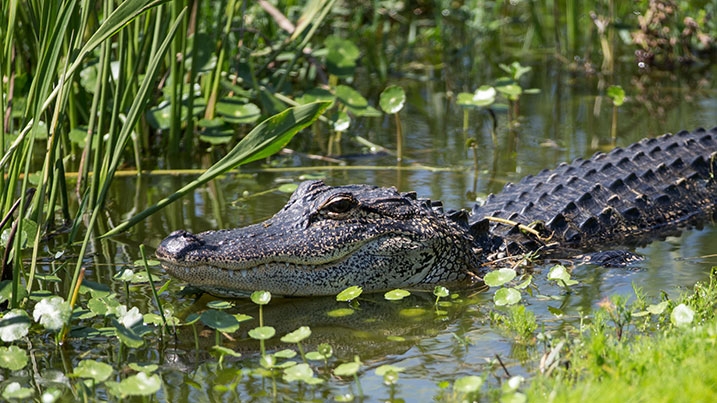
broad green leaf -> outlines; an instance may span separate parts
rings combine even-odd
[[[337,366],[332,372],[337,376],[353,376],[357,373],[360,368],[361,364],[362,364],[358,357],[359,356],[355,356],[353,362],[343,363]]]
[[[606,92],[608,96],[612,99],[614,105],[617,107],[621,106],[625,100],[625,92],[621,86],[617,85],[613,85],[608,87]]]
[[[669,304],[669,302],[667,301],[662,301],[662,302],[648,306],[646,309],[650,314],[657,315],[661,314],[665,311]]]
[[[33,311],[33,317],[36,322],[38,322],[47,329],[54,331],[61,329],[68,321],[72,313],[69,303],[66,303],[62,297],[57,296],[53,296],[48,298],[43,299],[36,304]]]
[[[271,293],[267,291],[256,291],[251,294],[251,298],[252,302],[258,305],[265,305],[269,303],[271,299]]]
[[[336,296],[336,300],[340,302],[344,302],[353,300],[359,297],[363,291],[360,286],[352,286],[347,288],[342,291]]]
[[[368,101],[356,90],[346,85],[338,85],[336,88],[336,96],[340,102],[346,106],[349,111],[357,116],[364,116],[368,117],[373,116],[381,116],[380,112],[374,108],[368,105]]]
[[[360,54],[360,51],[352,41],[334,36],[328,36],[324,42],[328,50],[326,58],[327,69],[329,73],[342,78],[353,76],[356,65],[356,61]]]
[[[454,383],[453,388],[455,392],[464,394],[477,392],[483,384],[483,379],[477,376],[465,376],[457,379]]]
[[[238,124],[248,124],[253,123],[261,117],[261,112],[258,106],[243,99],[235,97],[226,97],[219,100],[216,107],[216,112],[224,117],[227,122]]]
[[[435,286],[433,291],[433,295],[437,297],[445,297],[449,296],[450,292],[449,291],[446,287],[442,286]]]
[[[688,325],[692,323],[694,319],[694,312],[691,308],[684,304],[678,304],[672,311],[670,317],[671,321],[675,326],[679,327],[683,327]]]
[[[248,334],[252,339],[259,340],[266,340],[272,338],[276,332],[274,327],[268,326],[260,326],[262,327],[257,327],[253,329],[249,330]]]
[[[494,296],[494,303],[498,306],[504,306],[511,305],[515,304],[521,300],[521,296],[520,292],[513,288],[502,288],[497,290]]]
[[[211,347],[213,348],[212,349],[221,355],[228,355],[236,358],[241,357],[241,353],[235,351],[229,348],[221,346],[215,345]]]
[[[276,358],[289,359],[294,358],[297,354],[297,352],[293,350],[289,349],[284,349],[276,352],[274,355]]]
[[[139,222],[160,209],[191,192],[196,188],[235,167],[241,165],[270,156],[283,148],[295,134],[307,127],[319,118],[324,111],[331,106],[332,102],[316,102],[291,108],[290,108],[265,120],[258,125],[223,158],[211,167],[203,174],[166,198],[161,200],[151,207],[137,214],[103,235],[105,237],[119,233]]]
[[[5,314],[0,321],[0,340],[9,343],[25,337],[28,333],[31,322],[29,316],[25,311],[18,309],[13,309]]]
[[[570,274],[565,266],[559,264],[552,267],[549,272],[547,278],[550,280],[556,281],[560,287],[570,286],[579,283],[571,278]]]
[[[239,324],[235,317],[225,312],[214,309],[209,309],[200,315],[201,321],[207,326],[221,332],[232,333],[239,329]]]
[[[131,348],[138,348],[144,346],[144,339],[133,331],[133,330],[124,326],[123,324],[116,320],[112,320],[113,325],[117,336],[122,343]]]
[[[148,376],[145,372],[140,372],[124,379],[120,382],[107,382],[106,384],[113,395],[123,398],[129,396],[149,396],[153,395],[160,390],[161,384],[161,378],[156,374]]]
[[[287,382],[301,381],[310,384],[317,384],[323,382],[323,380],[314,376],[314,372],[308,364],[304,363],[301,363],[285,369],[282,378]]]
[[[350,316],[356,313],[354,309],[348,308],[339,308],[327,312],[326,315],[329,317],[335,318],[342,317]]]
[[[296,330],[287,334],[281,338],[281,341],[285,343],[298,343],[308,338],[311,334],[311,329],[307,326],[301,326]]]
[[[512,280],[516,277],[516,272],[514,269],[504,268],[500,268],[502,269],[495,270],[488,273],[484,276],[484,280],[485,284],[491,287],[496,287],[501,286],[506,283]]]
[[[17,371],[25,367],[28,363],[29,359],[28,355],[26,351],[14,345],[7,347],[0,347],[0,367],[5,368],[11,371]]]
[[[386,88],[380,95],[379,104],[382,110],[386,113],[393,114],[397,113],[402,110],[406,100],[406,96],[405,91],[401,87],[393,85]]]
[[[103,362],[92,360],[81,360],[73,370],[73,374],[78,377],[93,379],[95,383],[100,383],[105,381],[112,375],[114,370],[111,365]]]
[[[389,301],[394,300],[401,300],[410,295],[411,294],[409,291],[402,289],[395,289],[390,291],[389,291],[384,294],[384,298]]]
[[[35,393],[32,388],[23,387],[17,382],[9,382],[3,390],[1,396],[5,399],[9,400],[13,399],[22,400],[31,398]]]

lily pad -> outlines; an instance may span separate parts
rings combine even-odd
[[[494,296],[494,303],[498,306],[504,306],[513,305],[520,301],[522,297],[519,291],[513,288],[502,288],[497,290]]]
[[[249,330],[248,334],[252,339],[259,340],[266,340],[272,338],[276,332],[274,327],[268,326],[260,326],[262,327],[257,327],[253,329]]]
[[[395,289],[385,293],[384,296],[385,299],[390,301],[395,300],[401,300],[410,295],[411,294],[409,291],[402,289]]]
[[[626,95],[624,90],[621,86],[617,85],[612,85],[607,88],[606,92],[608,97],[612,99],[614,106],[619,107],[624,103]]]
[[[311,334],[311,329],[307,326],[301,326],[296,330],[287,334],[281,338],[281,341],[285,343],[298,343],[308,338]]]
[[[403,109],[406,99],[406,95],[404,89],[396,85],[385,88],[380,95],[379,104],[382,110],[386,113],[393,114],[397,113]]]
[[[502,268],[488,273],[484,276],[484,280],[485,284],[491,287],[496,287],[501,286],[506,283],[512,280],[516,277],[516,270],[507,268]]]
[[[433,295],[437,297],[445,297],[449,296],[450,292],[449,291],[446,287],[442,286],[435,286],[433,291]]]
[[[258,305],[265,305],[269,303],[271,299],[271,293],[267,291],[256,291],[251,294],[251,298],[252,302]]]
[[[342,291],[336,296],[336,300],[340,302],[344,302],[351,301],[359,297],[363,291],[360,286],[352,286],[347,288]]]
[[[11,371],[17,371],[23,368],[28,364],[29,358],[26,351],[16,346],[12,345],[8,347],[0,347],[0,367],[5,368]]]
[[[209,309],[200,315],[201,321],[207,326],[219,331],[227,333],[231,333],[237,331],[239,328],[239,323],[235,317],[223,311],[213,309]]]
[[[477,376],[465,376],[457,379],[454,383],[453,388],[455,392],[462,393],[464,394],[477,392],[483,384],[483,379]]]
[[[156,374],[148,376],[145,372],[141,372],[130,376],[118,383],[116,382],[108,382],[106,383],[111,394],[115,396],[123,398],[129,396],[150,396],[158,392],[161,386],[161,378]]]
[[[221,99],[217,102],[216,111],[219,114],[224,117],[225,121],[237,124],[250,124],[255,122],[261,117],[261,111],[257,105],[247,102],[245,99],[236,97],[226,97]]]
[[[83,360],[78,363],[73,372],[74,375],[78,377],[91,379],[96,383],[100,383],[105,381],[112,375],[114,370],[111,365],[103,362],[92,360]]]

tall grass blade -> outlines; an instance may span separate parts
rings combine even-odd
[[[289,142],[294,135],[314,122],[331,106],[332,102],[323,101],[311,103],[290,108],[265,120],[256,127],[224,157],[196,179],[166,198],[159,201],[156,205],[144,210],[103,235],[105,237],[120,233],[207,182],[235,167],[267,157],[277,152]]]

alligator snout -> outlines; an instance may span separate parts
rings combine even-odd
[[[203,246],[204,242],[192,233],[185,230],[176,230],[170,234],[164,239],[156,250],[155,254],[159,259],[175,261],[181,261],[186,255],[186,254]]]

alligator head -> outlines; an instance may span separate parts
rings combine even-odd
[[[400,193],[396,190],[365,185],[330,187],[319,181],[302,182],[284,208],[264,222],[238,229],[213,231],[194,234],[181,230],[171,233],[158,247],[156,255],[170,274],[200,289],[219,296],[244,296],[255,290],[266,290],[278,295],[334,295],[349,286],[358,285],[366,291],[381,291],[401,287],[421,288],[430,284],[463,285],[482,281],[476,273],[479,266],[474,248],[474,239],[465,220],[455,218],[461,214],[444,214],[429,201],[417,199],[415,193]]]

